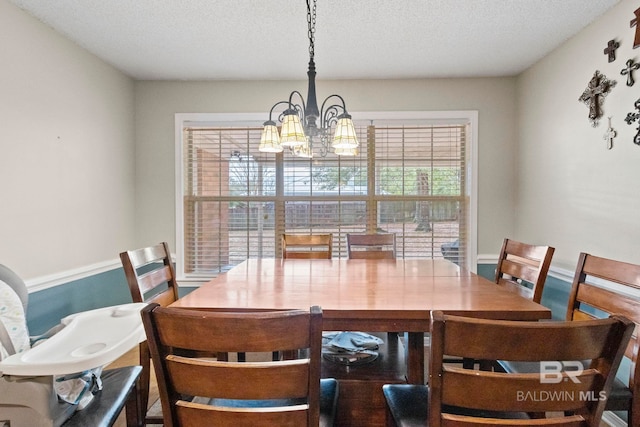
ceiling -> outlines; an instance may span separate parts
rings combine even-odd
[[[318,0],[315,57],[318,79],[393,79],[439,77],[513,76],[523,71],[594,21],[621,0]],[[8,0],[133,78],[143,80],[256,80],[305,79],[309,53],[305,0]]]

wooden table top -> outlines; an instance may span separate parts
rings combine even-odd
[[[219,276],[175,302],[172,306],[203,309],[258,309],[262,310],[307,309],[314,304],[322,307],[324,328],[345,330],[353,328],[382,331],[397,330],[410,332],[427,331],[430,310],[440,310],[452,314],[491,318],[522,320],[534,320],[551,317],[550,310],[505,289],[486,279],[445,260],[408,259],[404,260],[352,260],[248,259],[225,274]]]

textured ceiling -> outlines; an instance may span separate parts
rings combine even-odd
[[[563,43],[620,1],[612,0],[318,0],[315,57],[319,79],[417,78],[434,77],[507,76],[517,75]],[[304,79],[309,55],[305,2],[300,0],[8,0],[135,79],[172,80],[285,79]]]

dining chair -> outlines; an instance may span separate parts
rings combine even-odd
[[[396,259],[396,237],[394,233],[376,234],[355,234],[347,233],[347,247],[349,259]]]
[[[337,405],[338,385],[335,379],[320,379],[320,365],[322,338],[322,311],[317,305],[307,310],[218,312],[166,307],[152,304],[141,311],[157,378],[163,410],[165,427],[192,426],[289,426],[296,427],[333,425]],[[191,356],[191,352],[235,352],[245,352],[249,359],[253,353],[278,351],[292,356],[275,361],[245,362],[241,363]]]
[[[640,265],[599,257],[581,252],[577,265],[567,307],[566,320],[578,321],[616,314],[625,316],[635,323],[636,327],[625,353],[625,357],[629,362],[629,374],[626,382],[618,378],[614,380],[611,391],[608,396],[605,409],[613,411],[627,411],[628,427],[640,426],[640,364],[638,360],[638,352],[640,348],[640,299],[631,295],[637,295],[640,290]],[[539,369],[536,365],[499,359],[497,368],[507,372],[530,372]]]
[[[136,385],[142,369],[138,366],[125,366],[116,368],[107,368],[100,373],[102,389],[94,395],[88,405],[81,410],[77,410],[78,405],[59,401],[53,389],[54,375],[28,377],[22,378],[18,376],[0,375],[0,425],[44,425],[45,420],[61,427],[113,426],[124,409],[127,427],[137,427],[142,424],[139,415]],[[10,268],[0,264],[0,285],[5,285],[14,295],[5,295],[0,302],[0,309],[13,313],[22,313],[26,316],[28,305],[28,290],[24,281]],[[25,402],[16,406],[2,397],[11,392],[13,399],[19,400],[24,393]],[[0,344],[12,354],[17,350],[12,343],[8,344],[4,341],[5,337],[0,332]],[[12,333],[5,336],[10,342],[17,331],[15,325],[11,325]],[[28,342],[29,338],[25,317],[21,322]],[[49,391],[54,394],[49,397],[43,395]],[[0,320],[0,329],[4,327]],[[58,331],[56,327],[50,331]],[[35,338],[42,339],[42,335]],[[3,288],[0,286],[0,295]]]
[[[141,302],[156,303],[162,306],[167,306],[178,299],[178,286],[169,248],[165,241],[152,246],[119,253],[133,302]],[[147,341],[139,344],[139,358],[142,371],[138,385],[138,394],[140,418],[145,420],[143,424],[162,424],[162,416],[148,414],[151,365],[151,358]]]
[[[535,245],[525,243],[505,238],[501,250],[496,269],[495,282],[500,285],[540,304],[544,285],[555,249],[549,246]]]
[[[544,286],[555,248],[548,246],[529,244],[505,238],[502,245],[495,273],[495,283],[505,288],[537,303],[541,302],[542,295]],[[465,367],[470,368],[476,363],[481,364],[481,369],[490,370],[494,361],[476,361],[467,359],[461,360],[454,358],[447,358],[448,363],[462,362]]]
[[[451,427],[477,426],[481,425],[598,427],[606,402],[601,398],[609,393],[616,371],[635,325],[623,316],[579,322],[504,321],[447,316],[440,312],[432,312],[428,385],[393,384],[382,386],[387,405],[387,425],[403,427],[410,426]],[[534,373],[524,374],[501,373],[470,369],[443,363],[443,354],[480,359],[498,359],[541,362],[545,369]],[[563,366],[562,361],[584,361]],[[537,415],[539,419],[530,420],[530,414]]]
[[[282,235],[282,257],[286,259],[288,258],[305,259],[332,259],[332,250],[333,236],[331,233],[327,234],[285,234]]]

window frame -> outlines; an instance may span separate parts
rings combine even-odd
[[[396,124],[398,120],[407,121],[419,121],[423,124],[464,123],[469,125],[465,164],[467,169],[465,175],[466,180],[465,187],[469,210],[467,217],[467,224],[468,238],[465,257],[467,263],[465,267],[471,271],[476,272],[477,262],[478,162],[478,112],[474,110],[462,110],[458,111],[402,111],[380,112],[358,112],[350,113],[355,121],[375,121],[375,125]],[[190,286],[197,286],[209,280],[202,277],[187,276],[184,271],[184,209],[183,196],[184,182],[183,155],[184,151],[183,128],[190,125],[225,126],[261,126],[264,121],[264,113],[176,113],[175,118],[175,227],[176,273],[179,284]]]

